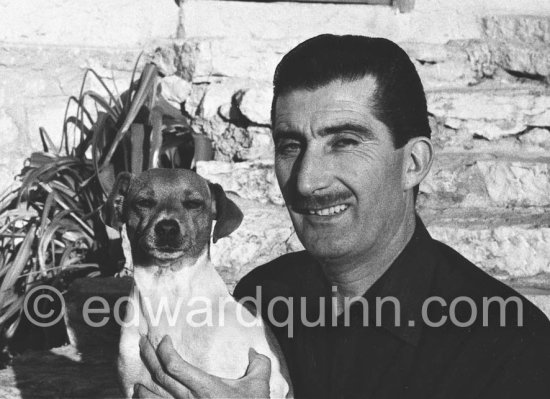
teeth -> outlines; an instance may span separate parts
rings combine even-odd
[[[348,208],[348,205],[336,205],[338,206],[334,206],[327,208],[316,210],[308,210],[308,213],[311,215],[328,216],[337,214],[342,212]]]

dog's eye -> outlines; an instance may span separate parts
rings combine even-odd
[[[184,207],[188,209],[198,209],[202,207],[203,206],[203,202],[198,200],[188,200],[183,202]]]
[[[150,208],[154,207],[156,203],[155,202],[153,199],[147,198],[141,198],[143,199],[139,199],[135,202],[136,206],[140,207],[141,208]]]

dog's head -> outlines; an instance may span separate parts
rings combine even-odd
[[[210,183],[192,171],[181,169],[152,169],[135,176],[125,172],[118,175],[106,205],[106,215],[107,223],[118,230],[125,222],[135,265],[141,263],[170,264],[182,258],[196,259],[209,243],[212,224],[216,220],[212,237],[214,242],[234,231],[241,223],[243,214],[233,201],[227,198],[221,185]]]

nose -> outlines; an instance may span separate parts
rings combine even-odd
[[[322,191],[330,186],[330,172],[331,168],[326,158],[321,151],[317,151],[313,148],[308,148],[296,165],[296,187],[299,194],[303,196],[310,196]]]
[[[158,238],[168,238],[176,236],[180,231],[179,225],[177,221],[172,219],[164,219],[156,223],[154,230]]]

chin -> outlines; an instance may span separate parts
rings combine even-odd
[[[181,251],[169,252],[165,252],[157,250],[152,251],[148,254],[154,259],[163,262],[172,262],[179,259],[179,258],[183,257],[184,253]]]
[[[173,263],[185,256],[185,252],[181,250],[172,250],[168,251],[159,249],[154,247],[148,247],[144,248],[142,247],[140,252],[143,254],[140,258],[149,263],[161,266],[168,265]]]
[[[302,241],[306,250],[314,257],[318,259],[326,259],[339,258],[348,254],[349,254],[352,249],[348,247],[347,243],[339,243],[335,241],[319,240],[314,241],[312,242]]]

